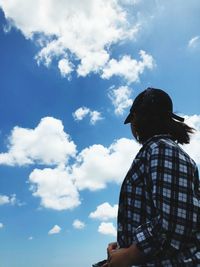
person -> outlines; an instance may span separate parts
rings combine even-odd
[[[135,158],[122,184],[119,200],[118,218],[117,231],[118,229],[117,241],[108,245],[107,251],[108,255],[108,261],[102,267],[158,266],[170,267],[173,266],[200,266],[200,184],[197,166],[194,161],[178,144],[186,144],[190,142],[190,136],[194,133],[194,129],[185,124],[183,118],[173,113],[173,104],[169,95],[164,90],[153,88],[147,88],[135,98],[129,114],[124,123],[129,123],[134,137],[142,146]]]

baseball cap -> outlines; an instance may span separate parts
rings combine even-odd
[[[148,87],[147,89],[142,92],[137,96],[133,102],[130,112],[126,119],[125,118],[124,124],[130,123],[134,112],[142,112],[145,116],[145,114],[152,115],[157,115],[162,116],[162,115],[166,116],[166,115],[176,120],[183,122],[184,118],[177,115],[173,113],[173,105],[172,100],[168,94],[164,91],[162,89],[152,88]]]

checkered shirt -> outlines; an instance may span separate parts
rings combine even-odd
[[[128,247],[134,243],[147,256],[147,263],[139,266],[170,266],[200,266],[200,184],[197,167],[195,163],[178,144],[171,139],[169,135],[157,135],[148,140],[141,148],[133,162],[122,184],[119,201],[118,222],[118,242],[120,247]]]

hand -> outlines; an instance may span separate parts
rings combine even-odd
[[[101,267],[130,267],[133,265],[137,265],[146,262],[146,257],[143,252],[140,251],[135,244],[134,244],[127,248],[117,248],[117,244],[115,243],[110,243],[107,250],[108,252],[108,262]]]
[[[112,252],[118,248],[118,243],[116,242],[111,242],[113,243],[109,243],[107,249],[107,254],[109,260],[110,257]]]
[[[109,255],[109,259],[107,263],[102,266],[103,267],[129,267],[131,266],[131,262],[130,264],[128,254],[128,249],[124,248],[120,249],[116,249],[116,247],[115,245],[109,245],[108,247]],[[111,249],[114,247],[115,249]]]
[[[107,259],[109,260],[111,256],[111,253],[115,250],[117,249],[118,245],[118,243],[116,242],[111,242],[113,243],[109,243],[107,249]],[[108,267],[108,263],[109,262],[105,263],[102,267]]]

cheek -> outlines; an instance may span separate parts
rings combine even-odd
[[[131,123],[131,131],[134,137],[137,139],[137,132],[136,131],[133,123]]]

